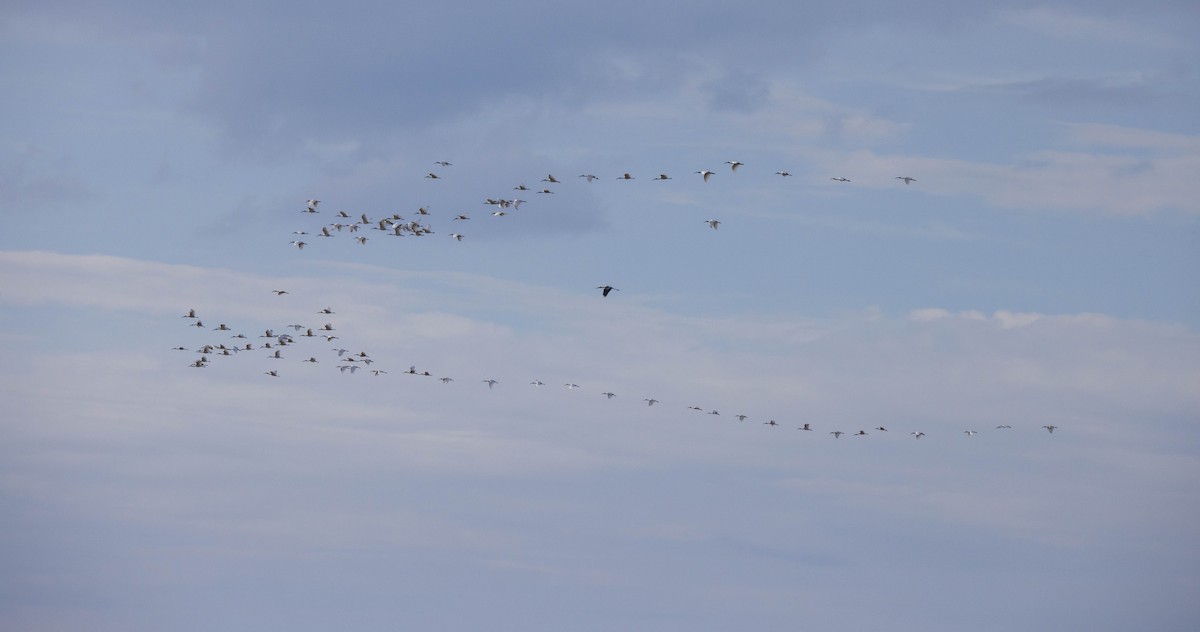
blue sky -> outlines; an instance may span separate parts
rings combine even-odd
[[[1193,630],[1200,621],[1196,478],[1200,475],[1200,255],[1198,7],[1186,2],[741,4],[705,2],[578,4],[213,3],[186,9],[153,3],[10,3],[0,10],[0,192],[0,317],[5,353],[0,361],[0,629],[226,630],[430,627],[441,629]],[[395,236],[367,226],[321,238],[320,228],[360,217],[420,220],[433,234]],[[193,369],[203,345],[234,343],[256,347]],[[299,336],[277,359],[261,346],[266,328]],[[497,218],[486,198],[526,200]],[[336,340],[300,334],[329,322]]]

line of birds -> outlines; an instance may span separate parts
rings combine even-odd
[[[190,320],[189,326],[206,331],[236,332],[229,337],[237,343],[209,342],[194,350],[201,356],[188,366],[195,368],[205,368],[211,365],[213,358],[252,355],[254,351],[267,351],[262,357],[270,361],[286,360],[284,353],[287,348],[304,344],[306,339],[323,339],[327,344],[340,339],[332,322],[314,327],[296,323],[285,325],[281,329],[291,329],[294,333],[277,333],[274,328],[266,329],[256,337],[266,340],[256,346],[245,333],[240,333],[223,322],[210,329],[203,322],[195,309],[190,309],[181,316]],[[378,377],[388,374],[387,370],[371,367],[376,360],[365,351],[354,352],[340,347],[334,347],[324,353],[341,373],[354,375],[359,369]],[[418,370],[417,365],[411,365],[401,374],[433,378],[434,374],[427,370]],[[867,430],[852,432],[833,430],[827,433],[837,439],[843,436],[868,436]],[[722,415],[718,410],[689,405],[686,409],[716,417]],[[479,381],[491,390],[501,384],[500,380],[488,377]],[[281,377],[280,369],[270,368],[262,373],[272,379]],[[608,285],[597,286],[604,297],[619,289]],[[316,315],[323,317],[335,315],[333,308],[326,307],[317,311]],[[661,401],[651,396],[641,400],[648,407],[659,405]],[[315,355],[310,355],[299,362],[309,364],[321,364]],[[563,383],[564,389],[573,390],[581,388],[579,384],[569,381]],[[773,418],[760,423],[770,427],[778,427],[782,425]],[[810,422],[806,422],[796,428],[802,431],[815,431]],[[599,391],[609,401],[618,395],[611,390]],[[456,381],[453,377],[442,376],[436,379],[445,385]],[[911,431],[909,435],[918,440],[927,435],[922,431]],[[751,416],[740,413],[732,416],[740,422],[745,422]],[[1052,424],[1040,426],[1051,434],[1060,427]],[[540,380],[534,380],[528,383],[534,387],[543,387],[547,384]],[[289,291],[277,289],[272,291],[276,296],[288,295]],[[977,430],[964,430],[967,438],[979,434]],[[882,433],[890,431],[880,424],[873,430]],[[1013,428],[1008,424],[1002,424],[995,427],[1000,430]],[[189,351],[188,347],[182,345],[173,348],[179,351]]]
[[[304,239],[308,234],[325,239],[344,233],[358,233],[360,228],[367,227],[378,231],[387,236],[421,236],[435,233],[429,224],[423,224],[421,220],[408,220],[396,213],[379,219],[373,219],[363,212],[356,218],[346,211],[337,211],[334,221],[322,225],[313,232],[301,229],[292,232],[298,237],[289,243],[300,250],[313,243]],[[486,197],[483,204],[496,207],[490,214],[496,217],[503,217],[527,203],[523,198]],[[548,185],[562,184],[561,180],[550,173],[539,181],[547,185],[534,193],[546,195],[555,193]],[[321,201],[317,199],[308,199],[302,212],[306,214],[318,214]],[[714,171],[704,169],[693,172],[699,175],[704,182],[708,182]],[[746,164],[736,160],[725,161],[733,173]],[[590,183],[602,179],[594,174],[588,173],[577,176]],[[453,216],[452,221],[466,221],[471,220],[470,213],[460,213]],[[423,217],[431,215],[428,205],[417,208],[416,214]],[[716,219],[708,219],[704,222],[715,231],[722,222]],[[371,237],[367,235],[355,235],[354,240],[364,246]],[[918,181],[910,176],[895,176],[906,185]],[[667,173],[661,173],[650,180],[657,181],[673,180]],[[432,180],[442,180],[442,176],[434,172],[429,172],[423,177]],[[463,241],[465,234],[453,231],[449,236],[459,242]],[[534,190],[522,183],[512,188],[517,191],[526,192]],[[636,180],[635,176],[626,171],[616,180]],[[829,180],[844,183],[852,182],[848,177],[836,176]],[[453,163],[446,161],[435,161],[439,167],[450,167]],[[781,170],[774,173],[783,177],[793,176],[789,171]]]

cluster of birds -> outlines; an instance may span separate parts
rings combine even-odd
[[[365,351],[354,351],[339,346],[339,329],[330,322],[315,326],[298,323],[283,325],[280,329],[291,329],[290,333],[269,328],[252,337],[261,340],[256,343],[246,334],[228,326],[224,321],[213,327],[206,326],[195,309],[190,309],[181,316],[190,321],[189,326],[205,332],[221,332],[229,337],[223,340],[209,341],[194,349],[181,345],[173,348],[178,351],[193,351],[200,356],[188,366],[195,368],[208,368],[219,358],[258,356],[270,362],[285,361],[300,358],[299,362],[314,365],[323,363],[316,357],[323,354],[327,363],[337,368],[341,374],[355,375],[360,370],[378,377],[389,374],[388,370],[372,367],[376,360]],[[451,376],[437,376],[428,370],[418,369],[416,365],[411,365],[400,374],[433,378],[445,385],[456,381]],[[864,429],[854,432],[832,430],[827,433],[838,440],[843,436],[862,437],[872,434]],[[689,405],[685,409],[715,417],[722,415],[718,410]],[[315,355],[307,349],[314,340],[330,345],[328,350]],[[325,307],[314,312],[322,321],[337,313],[331,308]],[[479,381],[490,390],[503,383],[490,376]],[[271,368],[262,373],[271,378],[281,378],[281,369]],[[608,285],[597,286],[603,297],[619,289]],[[651,396],[640,399],[648,407],[659,405],[661,401]],[[784,425],[772,418],[760,423],[771,428]],[[810,422],[806,422],[795,429],[808,432],[816,431]],[[608,390],[599,392],[607,401],[617,397],[617,393]],[[562,386],[569,390],[579,389],[581,385],[567,381]],[[741,422],[751,419],[749,415],[739,413],[731,416]],[[528,383],[533,387],[546,387],[546,382],[536,379]],[[909,435],[918,440],[927,435],[922,431],[911,431]],[[885,426],[875,426],[872,432],[885,433],[890,432]],[[1059,426],[1048,424],[1041,427],[1052,434]],[[288,295],[288,290],[272,290],[276,296]],[[1011,424],[996,425],[997,430],[1012,429]],[[964,430],[965,436],[971,437],[979,433],[975,430]],[[296,347],[306,350],[298,352],[292,350]]]
[[[298,323],[284,325],[281,329],[291,329],[291,333],[268,328],[252,336],[262,342],[253,342],[252,337],[227,325],[224,321],[209,329],[203,322],[195,309],[190,309],[181,317],[190,320],[189,326],[205,331],[230,332],[227,339],[206,342],[194,350],[200,356],[188,366],[194,368],[208,368],[215,358],[244,357],[259,354],[272,361],[293,358],[293,350],[288,347],[309,347],[304,343],[310,340],[321,340],[330,345],[340,338],[332,322],[314,326]],[[361,369],[379,376],[388,372],[383,370],[370,368],[375,360],[365,351],[354,352],[336,345],[330,349],[334,355],[331,363],[342,372],[354,373]],[[331,308],[325,307],[315,313],[322,318],[336,314]],[[320,364],[315,354],[299,361],[310,364]],[[264,374],[271,377],[280,377],[279,369],[268,369]],[[188,346],[174,346],[175,351],[189,351]],[[287,290],[272,290],[278,296],[289,294]]]
[[[410,236],[418,237],[435,233],[430,224],[424,222],[432,215],[429,206],[421,206],[415,212],[421,219],[409,220],[396,213],[375,219],[362,212],[356,217],[343,210],[336,212],[333,222],[326,222],[312,231],[301,229],[292,232],[296,237],[289,244],[301,250],[313,243],[309,238],[330,238],[345,234],[351,235],[358,244],[365,246],[372,236],[364,233],[362,229],[374,230],[383,235],[395,237]],[[550,186],[562,184],[562,180],[550,173],[539,182],[540,189],[532,188],[520,183],[512,188],[519,193],[517,197],[485,197],[483,204],[495,208],[489,213],[495,217],[503,217],[516,210],[528,201],[518,197],[531,191],[537,195],[550,195],[556,193]],[[302,212],[311,215],[320,213],[320,199],[308,199]],[[706,169],[693,172],[707,183],[716,172]],[[456,213],[450,221],[463,222],[471,220],[470,212]],[[736,160],[725,161],[733,174],[746,164]],[[577,176],[589,183],[602,179],[595,174],[588,173]],[[674,179],[666,173],[658,173],[651,181],[666,181]],[[715,231],[722,222],[716,219],[705,219],[705,223]],[[428,172],[423,178],[431,180],[442,180],[443,176],[435,172]],[[916,182],[915,178],[908,176],[895,176],[906,185]],[[453,239],[460,242],[466,237],[464,233],[452,232],[448,235]],[[615,180],[636,180],[635,176],[625,172]],[[851,179],[836,175],[831,181],[849,183]],[[453,163],[438,160],[435,165],[445,168],[451,167]],[[789,171],[781,170],[774,174],[785,178],[793,175]]]

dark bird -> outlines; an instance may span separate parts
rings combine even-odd
[[[602,289],[602,296],[607,297],[611,291],[615,290],[619,291],[619,288],[615,288],[609,285],[605,285],[601,286],[597,286],[597,289]]]

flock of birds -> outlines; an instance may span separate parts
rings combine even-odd
[[[287,366],[289,362],[311,365],[327,364],[337,369],[341,374],[354,375],[360,372],[378,377],[388,375],[390,371],[376,366],[376,358],[364,350],[355,351],[341,346],[341,329],[332,322],[337,313],[330,306],[313,311],[320,324],[293,323],[263,330],[258,334],[248,334],[221,322],[211,327],[203,321],[196,309],[190,309],[180,316],[189,321],[188,326],[204,333],[205,342],[195,349],[182,345],[174,347],[175,351],[186,352],[193,351],[200,356],[190,363],[189,367],[203,369],[232,358],[259,357],[270,365]],[[436,375],[428,370],[411,365],[400,374],[428,378],[447,385],[457,381],[452,376]],[[854,432],[833,429],[827,433],[837,440],[844,436],[861,437],[871,434],[865,428]],[[687,410],[715,417],[722,416],[718,410],[689,404]],[[261,373],[269,378],[280,378],[286,370],[279,368],[269,368]],[[490,390],[502,384],[501,380],[489,377],[478,380]],[[654,397],[644,397],[640,401],[650,408],[663,403]],[[597,286],[603,297],[620,289],[607,285]],[[807,432],[816,431],[811,422],[806,422],[795,429]],[[781,423],[772,418],[760,423],[769,427],[782,427]],[[548,384],[538,378],[527,383],[534,388],[544,387]],[[607,401],[617,397],[615,391],[598,391]],[[579,384],[568,381],[562,384],[568,390],[581,389]],[[740,413],[731,416],[743,423],[752,417]],[[908,434],[918,440],[927,435],[922,431],[912,431]],[[1048,424],[1040,427],[1052,434],[1059,426]],[[872,432],[889,433],[889,429],[881,425],[873,428]],[[280,297],[290,294],[287,290],[275,289],[272,293]],[[220,332],[221,339],[208,339],[210,332]],[[1011,424],[996,425],[997,430],[1012,429]],[[979,433],[975,430],[964,430],[965,436],[971,437]],[[314,352],[313,345],[326,348]]]
[[[293,231],[294,238],[289,244],[301,250],[315,243],[310,239],[325,239],[345,234],[351,236],[359,245],[365,245],[373,236],[365,231],[371,230],[388,237],[423,236],[435,233],[429,223],[432,213],[429,206],[421,206],[415,211],[416,219],[407,219],[398,213],[383,217],[373,218],[364,213],[353,215],[343,210],[335,212],[333,221],[324,222],[313,230],[302,229]],[[550,173],[539,181],[539,188],[520,183],[513,187],[517,197],[498,196],[485,198],[482,204],[495,208],[489,212],[493,217],[505,217],[529,202],[520,195],[552,195],[556,191],[550,187],[562,184],[562,180]],[[302,213],[313,215],[320,214],[321,199],[308,199]],[[463,225],[472,219],[470,211],[454,214],[450,221]],[[693,172],[705,183],[717,172],[706,169]],[[746,164],[736,160],[724,162],[729,165],[731,173],[735,173]],[[577,177],[589,183],[603,179],[595,174],[585,173]],[[428,172],[423,178],[435,181],[445,179],[438,172]],[[722,220],[710,219],[703,220],[712,230],[717,230]],[[658,173],[651,181],[666,181],[674,179],[666,173]],[[894,176],[906,185],[918,181],[911,176]],[[465,233],[451,232],[449,236],[460,243],[466,237]],[[638,179],[628,172],[614,178],[626,181]],[[833,182],[850,183],[851,179],[841,176],[830,177]],[[441,168],[448,168],[454,165],[447,161],[436,161],[435,165]],[[789,171],[781,170],[773,173],[781,177],[792,177]]]
[[[389,370],[376,366],[376,359],[366,351],[342,348],[340,332],[331,320],[336,311],[326,306],[312,314],[325,322],[319,324],[291,323],[250,335],[230,327],[224,321],[211,328],[205,324],[195,309],[188,310],[182,317],[190,321],[190,326],[204,332],[219,332],[227,338],[207,341],[194,350],[200,356],[189,366],[203,369],[231,357],[257,356],[281,367],[291,361],[311,365],[330,365],[345,375],[368,374],[378,377],[389,374]],[[366,231],[373,230],[383,235],[420,237],[434,233],[426,219],[432,215],[428,207],[420,207],[415,213],[420,219],[408,220],[397,214],[375,220],[362,212],[357,218],[344,211],[337,212],[332,222],[324,223],[312,233],[303,230],[295,231],[299,237],[290,243],[301,250],[308,244],[303,237],[314,233],[317,238],[331,238],[341,234],[353,235],[357,243],[365,245],[370,236]],[[501,217],[520,208],[527,201],[520,198],[489,198],[483,204],[496,208],[491,215]],[[880,424],[868,432],[865,428],[850,433],[839,429],[827,431],[835,440],[845,436],[857,437],[891,432]],[[402,374],[436,379],[443,384],[455,382],[455,377],[437,375],[411,364]],[[563,183],[551,173],[541,180],[545,187],[533,193],[544,195],[554,194],[550,186]],[[307,215],[321,214],[320,200],[309,199],[301,212]],[[692,405],[686,409],[715,417],[721,415],[720,411]],[[286,370],[272,366],[262,373],[269,378],[280,378]],[[603,298],[620,289],[607,284],[596,286]],[[502,382],[490,376],[479,381],[489,389],[494,389]],[[464,223],[471,219],[469,213],[458,213],[449,221]],[[725,161],[734,174],[744,165],[740,160]],[[707,183],[715,172],[707,170],[693,172]],[[660,404],[660,399],[645,397],[640,400],[649,408]],[[811,432],[816,430],[810,421],[796,427],[800,431]],[[760,423],[766,427],[779,427],[784,425],[772,418]],[[589,173],[577,176],[589,183],[601,178]],[[916,181],[915,177],[895,176],[907,186]],[[908,434],[918,441],[927,434],[915,429]],[[600,395],[609,400],[618,396],[613,391],[599,391]],[[423,178],[440,181],[443,176],[430,171]],[[722,222],[708,218],[707,225],[715,231]],[[673,179],[661,172],[650,180],[662,181]],[[1052,435],[1058,426],[1047,424],[1040,427]],[[547,386],[545,382],[535,379],[528,384],[537,388]],[[569,390],[579,389],[580,385],[569,381],[562,384]],[[751,418],[748,414],[731,415],[741,423]],[[513,188],[519,192],[531,191],[523,182]],[[453,232],[448,235],[457,241],[463,241],[464,234]],[[633,174],[625,173],[615,179],[634,180]],[[962,433],[969,438],[979,433],[969,428]],[[452,167],[450,162],[440,161],[434,164],[442,168]],[[848,178],[837,176],[830,180],[848,184]],[[272,291],[279,297],[290,293],[285,289]],[[781,177],[790,177],[791,173],[782,170],[774,173]],[[1012,425],[1000,424],[995,430],[1009,430]],[[176,346],[177,351],[192,351],[188,346]],[[315,352],[310,349],[315,344],[326,348]]]

